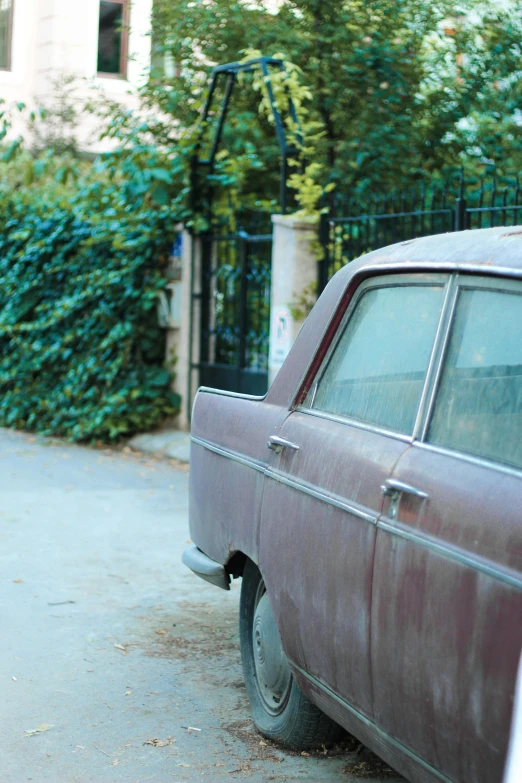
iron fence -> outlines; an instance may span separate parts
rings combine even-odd
[[[260,395],[266,391],[268,384],[268,350],[269,342],[272,233],[251,234],[243,230],[228,234],[202,234],[201,304],[200,359],[199,364],[200,384]]]
[[[335,195],[321,217],[320,240],[323,250],[323,258],[319,265],[318,290],[320,294],[328,281],[342,266],[368,252],[390,244],[428,235],[474,228],[514,225],[522,218],[522,207],[518,180],[500,186],[495,179],[473,186],[466,186],[462,174],[458,186],[453,191],[444,184],[434,185],[416,190],[362,200]]]

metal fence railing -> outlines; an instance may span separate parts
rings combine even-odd
[[[321,215],[320,238],[324,256],[319,264],[318,283],[318,293],[322,291],[329,280],[341,267],[369,251],[395,243],[427,235],[476,228],[513,225],[522,220],[522,207],[519,180],[499,186],[495,178],[478,186],[466,186],[462,174],[458,186],[453,191],[442,184],[437,184],[417,190],[360,200],[339,195],[333,197],[326,211]]]

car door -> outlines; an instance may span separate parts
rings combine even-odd
[[[388,494],[378,526],[373,589],[372,628],[372,666],[376,721],[381,728],[451,780],[463,783],[500,783],[508,741],[515,681],[522,641],[522,283],[460,275],[454,279],[446,326],[441,334],[439,371],[434,375],[431,401],[418,433],[418,440],[402,455],[385,490]]]
[[[413,274],[377,277],[362,284],[357,291],[303,406],[291,412],[269,445],[274,449],[266,476],[261,516],[260,564],[287,656],[295,667],[326,686],[366,717],[373,712],[370,664],[370,612],[376,525],[382,503],[380,489],[411,439],[442,308],[446,277],[438,275]]]

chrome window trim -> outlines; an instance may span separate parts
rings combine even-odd
[[[396,438],[409,443],[413,442],[415,435],[416,428],[420,426],[419,413],[423,399],[427,393],[427,388],[430,377],[430,369],[434,360],[435,349],[448,302],[448,289],[454,276],[450,272],[428,271],[410,271],[403,268],[401,273],[386,275],[373,276],[364,280],[357,289],[327,350],[320,367],[309,390],[303,405],[295,409],[304,412],[308,412],[343,423]],[[426,373],[412,433],[410,435],[357,419],[347,417],[313,408],[318,386],[322,379],[332,356],[351,318],[363,295],[373,288],[412,287],[438,286],[445,287],[436,334]],[[310,405],[305,404],[310,400]]]
[[[434,407],[450,336],[456,308],[459,292],[456,275],[453,275],[450,279],[441,319],[441,329],[434,347],[434,360],[433,365],[426,377],[426,383],[423,392],[423,407],[419,409],[415,432],[416,440],[423,441],[426,436]]]
[[[240,464],[242,464],[264,474],[267,463],[263,463],[247,457],[231,450],[220,447],[213,443],[197,437],[198,436],[190,435],[191,442],[219,455],[226,457]]]
[[[270,479],[274,480],[340,509],[366,522],[373,524],[377,523],[378,514],[372,513],[365,511],[360,507],[344,501],[339,496],[333,495],[329,495],[310,484],[290,478],[288,475],[269,467],[265,471],[265,476]]]
[[[266,395],[251,395],[243,393],[229,391],[211,387],[201,386],[197,389],[197,394],[200,393],[212,394],[222,396],[243,399],[262,402],[265,399]]]
[[[444,559],[456,562],[511,586],[522,590],[522,577],[513,576],[481,561],[481,560],[438,541],[429,536],[421,534],[417,531],[413,532],[410,527],[403,527],[397,522],[382,515],[377,522],[378,528],[440,555]]]
[[[348,280],[333,309],[332,314],[322,331],[316,347],[301,376],[291,403],[289,407],[290,411],[294,409],[293,405],[297,396],[300,391],[312,365],[319,346],[323,343],[333,318],[346,296],[348,286],[361,279],[360,286],[370,279],[376,280],[383,277],[390,276],[421,274],[434,274],[450,276],[459,273],[488,277],[493,280],[497,279],[512,280],[522,279],[522,270],[514,267],[490,266],[474,262],[439,261],[433,260],[426,262],[421,261],[408,263],[403,261],[389,261],[378,263],[370,263],[365,266],[361,266]],[[314,377],[314,383],[322,369],[322,364]],[[343,269],[347,269],[348,265],[337,273],[342,273]],[[309,389],[309,394],[313,386],[313,382]],[[347,313],[351,306],[351,301],[347,311]]]
[[[441,364],[441,356],[444,352],[447,338],[447,333],[452,322],[452,315],[455,301],[457,296],[456,275],[451,275],[447,282],[440,316],[425,377],[413,430],[413,440],[417,439],[424,431],[425,423],[430,413],[433,396],[433,389],[438,380]]]
[[[449,306],[446,328],[441,343],[436,369],[429,394],[429,402],[426,408],[424,419],[421,424],[418,436],[414,442],[444,454],[457,457],[471,463],[493,468],[505,473],[519,477],[522,468],[518,469],[514,466],[460,450],[455,447],[440,446],[427,440],[429,427],[434,413],[435,405],[447,354],[451,338],[452,330],[457,310],[460,290],[487,290],[497,292],[515,293],[522,297],[522,281],[518,279],[506,279],[475,274],[455,274],[455,290]]]
[[[416,441],[413,445],[420,448],[446,456],[453,457],[461,461],[492,470],[520,479],[522,479],[522,470],[508,464],[499,462],[465,452],[431,443],[426,441]]]
[[[409,444],[413,444],[413,436],[408,436],[398,432],[381,427],[356,419],[352,419],[336,414],[330,413],[315,409],[300,406],[294,410],[294,413],[300,413],[328,420],[358,429],[371,432],[397,440]]]
[[[494,277],[488,277],[482,274],[470,275],[472,274],[456,274],[458,287],[466,290],[482,289],[494,291],[500,291],[522,293],[521,283],[520,279],[510,279]]]

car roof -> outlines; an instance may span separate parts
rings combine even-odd
[[[373,251],[347,264],[334,275],[322,293],[304,324],[281,371],[276,376],[266,398],[267,402],[282,405],[291,405],[297,389],[312,369],[310,363],[317,345],[338,327],[339,306],[343,299],[349,299],[362,280],[373,275],[414,271],[429,271],[470,272],[508,277],[522,277],[522,226],[490,228],[434,235],[406,241]]]
[[[482,267],[485,272],[510,274],[512,272],[522,274],[522,226],[512,226],[482,229],[478,229],[434,235],[408,240],[370,252],[356,261],[346,265],[338,274],[345,273],[346,277],[352,277],[355,273],[368,267],[405,265],[420,268],[453,268],[472,269],[479,272]]]

